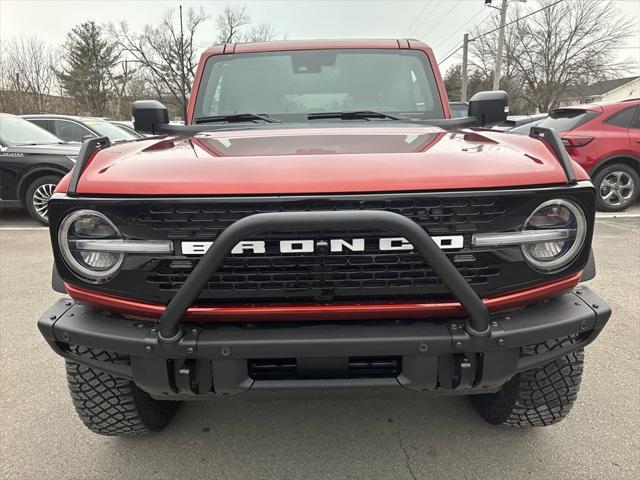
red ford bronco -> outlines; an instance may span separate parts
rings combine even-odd
[[[86,140],[73,171],[62,180],[48,205],[54,258],[53,287],[71,298],[58,300],[37,322],[51,347],[65,359],[70,391],[79,416],[93,432],[108,435],[133,435],[165,428],[181,400],[288,390],[399,389],[429,394],[466,395],[489,423],[518,427],[550,425],[566,417],[576,398],[583,369],[583,348],[597,337],[612,313],[604,301],[580,283],[596,275],[591,248],[596,194],[587,174],[569,158],[558,136],[550,129],[535,127],[527,138],[482,128],[505,120],[508,99],[504,92],[482,92],[470,99],[468,117],[451,119],[445,90],[431,48],[414,40],[280,42],[215,46],[203,54],[193,86],[185,125],[169,125],[166,107],[155,101],[136,102],[132,107],[136,130],[156,136],[110,146],[107,138]]]

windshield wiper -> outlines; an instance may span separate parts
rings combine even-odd
[[[276,119],[264,114],[246,113],[237,113],[233,114],[212,116],[199,117],[194,120],[195,124],[203,123],[226,122],[241,122],[259,120],[269,123],[282,123],[281,120]]]
[[[329,119],[338,118],[344,120],[359,120],[382,119],[397,120],[410,121],[411,119],[407,117],[377,111],[367,110],[360,110],[358,111],[349,111],[327,112],[317,112],[308,114],[308,120]]]

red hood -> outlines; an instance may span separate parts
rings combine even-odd
[[[558,184],[567,180],[559,163],[542,141],[518,135],[483,130],[479,131],[445,132],[439,128],[405,125],[391,127],[293,128],[204,132],[189,138],[157,137],[115,145],[97,154],[85,169],[77,189],[78,194],[125,195],[236,195],[337,193],[469,189]],[[578,179],[588,179],[587,175],[576,165]],[[59,186],[58,191],[65,191],[66,180]]]

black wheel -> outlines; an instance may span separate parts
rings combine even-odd
[[[471,402],[486,421],[494,425],[521,428],[547,426],[559,422],[568,415],[576,399],[582,377],[584,350],[576,350],[540,367],[529,370],[516,375],[496,393],[470,396]],[[570,337],[563,340],[555,340],[529,347],[538,353],[556,349],[571,342]]]
[[[38,178],[30,184],[26,191],[25,204],[31,216],[44,225],[48,225],[48,202],[55,188],[61,177],[53,175],[49,175]]]
[[[112,436],[131,436],[160,431],[166,427],[180,404],[175,401],[162,401],[151,398],[148,394],[136,387],[132,382],[66,359],[67,380],[74,406],[80,418],[89,429],[98,434]],[[95,350],[85,347],[71,347],[74,354],[98,360],[119,363],[128,363],[128,358],[107,351]]]
[[[619,163],[608,166],[598,172],[594,177],[593,181],[598,193],[596,204],[598,210],[615,212],[624,210],[631,205],[637,199],[640,192],[640,178],[637,171],[628,165]]]

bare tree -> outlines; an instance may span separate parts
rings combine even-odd
[[[147,25],[141,34],[137,34],[130,31],[126,22],[121,22],[118,26],[110,25],[109,29],[113,38],[130,57],[131,61],[138,64],[147,75],[147,80],[158,97],[162,99],[166,98],[178,105],[181,115],[185,112],[197,63],[197,52],[198,48],[195,42],[196,33],[207,17],[202,9],[197,10],[188,8],[184,19],[181,10],[177,16],[175,11],[168,11],[158,26]]]
[[[524,105],[522,109],[536,109],[544,112],[556,105],[559,99],[571,92],[597,81],[618,76],[625,71],[625,65],[615,61],[612,51],[632,34],[632,24],[620,16],[610,1],[592,0],[576,0],[560,2],[556,0],[540,0],[538,7],[541,11],[518,21],[525,13],[517,8],[512,11],[505,34],[505,49],[506,53],[501,87],[508,91],[512,100],[520,100]],[[471,48],[473,65],[488,77],[492,77],[495,54],[496,32],[480,36],[473,42]],[[494,30],[495,26],[491,25],[486,30]]]
[[[268,23],[265,22],[251,28],[251,30],[245,35],[244,40],[247,42],[264,42],[273,40],[276,36],[276,33],[274,27]]]
[[[22,36],[12,38],[3,46],[2,59],[2,77],[3,89],[9,90],[16,101],[17,113],[41,113],[45,112],[50,101],[50,96],[56,80],[53,68],[54,62],[54,54],[52,48],[42,41],[35,37],[26,37]]]
[[[123,118],[122,109],[128,96],[130,83],[135,79],[138,73],[138,70],[132,67],[132,62],[125,59],[119,63],[116,70],[109,72],[109,80],[111,87],[112,94],[111,97],[111,116],[116,119]]]
[[[487,90],[492,88],[493,78],[495,71],[495,55],[498,36],[499,19],[496,15],[483,28],[487,33],[477,29],[471,36],[473,40],[470,44],[470,69],[475,77],[475,86]],[[523,99],[523,83],[516,73],[513,54],[516,50],[514,45],[515,39],[514,33],[515,25],[507,25],[505,32],[505,56],[502,62],[502,73],[499,86],[509,94],[510,106],[511,111],[524,113],[532,108]],[[517,5],[511,14],[511,21],[519,18],[522,14]],[[469,95],[477,92],[470,83],[469,88]]]
[[[242,41],[242,28],[250,23],[250,19],[245,6],[239,6],[227,5],[217,17],[216,22],[219,30],[218,39],[218,43],[230,43]]]
[[[541,111],[546,111],[555,104],[560,97],[569,90],[618,75],[625,70],[624,65],[614,60],[611,52],[631,35],[633,25],[618,15],[610,1],[604,2],[597,0],[574,0],[553,5],[536,15],[532,16],[530,21],[516,24],[514,35],[514,51],[518,52],[512,61],[527,90],[526,100]],[[541,6],[552,4],[551,0],[541,0]]]

